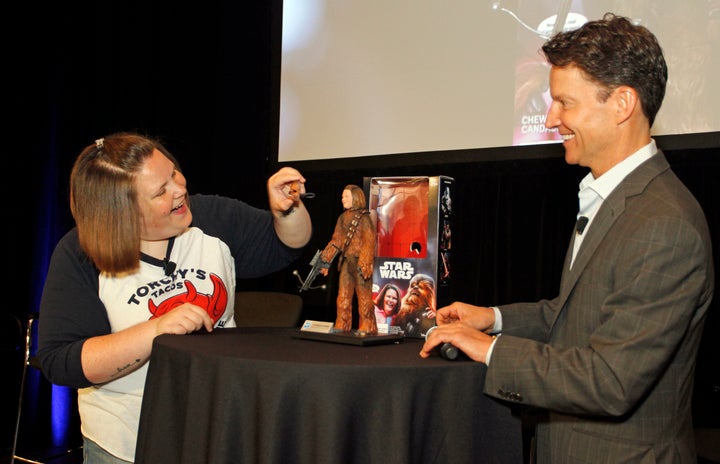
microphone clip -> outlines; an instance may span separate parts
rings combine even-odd
[[[168,276],[172,275],[175,271],[177,266],[175,262],[171,261],[168,260],[168,258],[164,258],[166,259],[163,259],[163,269],[166,276]]]
[[[585,216],[580,216],[577,220],[575,229],[578,235],[582,235],[589,221],[589,218]]]

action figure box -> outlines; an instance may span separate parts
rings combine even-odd
[[[364,181],[369,210],[376,225],[376,247],[373,274],[373,296],[379,332],[394,333],[402,331],[406,337],[422,338],[428,329],[435,324],[435,310],[449,303],[448,293],[451,277],[452,200],[454,179],[447,176],[407,176],[403,177],[366,177]]]

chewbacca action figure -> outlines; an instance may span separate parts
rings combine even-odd
[[[359,319],[358,331],[370,334],[377,334],[377,328],[372,297],[372,282],[376,237],[375,229],[366,206],[365,194],[361,188],[352,184],[346,186],[342,194],[342,204],[345,210],[339,217],[331,240],[322,252],[321,259],[326,262],[331,262],[338,254],[339,284],[337,300],[337,313],[335,328],[346,332],[352,329],[353,296],[357,296]],[[325,268],[320,271],[323,275],[327,275],[329,269]]]

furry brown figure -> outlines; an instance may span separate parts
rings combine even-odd
[[[372,280],[376,238],[375,228],[368,212],[364,192],[360,187],[351,184],[346,186],[342,195],[342,203],[345,210],[338,219],[332,238],[323,251],[321,257],[322,261],[331,262],[338,253],[339,286],[336,304],[337,312],[335,328],[344,331],[351,331],[352,325],[353,296],[357,296],[359,317],[358,330],[370,334],[377,334],[377,328],[372,297]],[[321,273],[327,276],[328,269],[322,269]]]
[[[434,320],[436,311],[435,290],[435,283],[433,278],[424,274],[417,274],[409,281],[408,290],[402,300],[400,309],[395,319],[394,324],[400,327],[404,332],[406,336],[412,336],[419,337],[424,335],[430,327],[434,326]]]

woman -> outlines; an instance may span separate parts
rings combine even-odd
[[[60,240],[52,256],[41,302],[38,355],[45,375],[51,383],[77,388],[85,462],[120,463],[134,461],[135,444],[147,366],[154,337],[161,334],[186,334],[201,330],[234,326],[233,309],[236,278],[250,278],[279,270],[294,261],[311,236],[311,219],[300,198],[305,180],[294,168],[282,168],[267,181],[269,210],[260,210],[235,199],[206,195],[188,195],[185,178],[173,156],[157,141],[137,134],[119,133],[99,139],[80,152],[70,176],[70,207],[76,226]],[[290,193],[292,187],[301,193]]]
[[[391,283],[385,284],[376,297],[374,301],[376,322],[379,324],[387,324],[389,327],[393,325],[394,318],[399,308],[400,296],[400,288]]]

